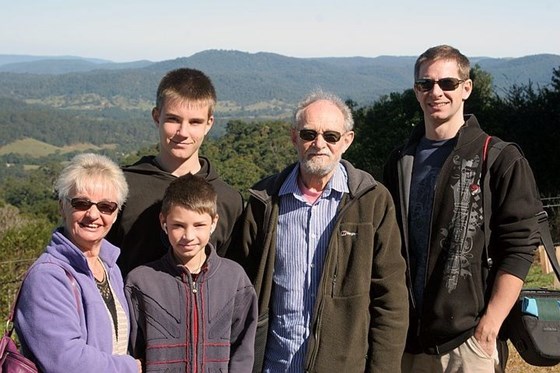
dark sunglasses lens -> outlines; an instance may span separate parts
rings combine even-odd
[[[315,140],[317,136],[317,132],[313,130],[300,130],[299,133],[300,138],[305,141],[311,141]]]
[[[416,82],[417,87],[422,91],[430,91],[434,86],[435,82],[434,80],[426,79],[421,79]]]
[[[442,90],[447,91],[451,91],[456,89],[459,84],[459,80],[452,78],[445,78],[438,81],[438,84]]]
[[[104,201],[96,203],[86,199],[80,199],[76,198],[71,200],[71,206],[75,209],[79,211],[85,211],[90,210],[91,206],[95,204],[100,212],[104,214],[112,214],[118,207],[117,203],[113,202],[108,202]]]
[[[341,134],[337,132],[333,131],[326,131],[323,135],[324,140],[329,143],[335,143],[339,141],[341,137]]]
[[[462,81],[458,79],[454,78],[444,78],[437,81],[430,79],[421,79],[416,81],[416,85],[419,90],[424,91],[428,91],[432,90],[435,84],[437,83],[442,91],[451,91],[455,90]]]
[[[102,213],[105,214],[110,214],[114,212],[117,208],[117,204],[114,202],[98,202],[97,205],[98,210]]]
[[[85,211],[89,209],[93,204],[91,201],[84,199],[72,199],[71,202],[71,206],[75,209],[81,211]]]

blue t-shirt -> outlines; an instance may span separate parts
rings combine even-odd
[[[423,294],[425,286],[431,222],[433,206],[433,200],[437,177],[442,166],[456,143],[456,139],[440,140],[430,140],[423,137],[417,146],[414,160],[410,192],[408,225],[409,237],[411,274],[413,283],[413,293],[419,309],[423,302]]]

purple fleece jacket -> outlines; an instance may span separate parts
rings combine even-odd
[[[135,359],[128,355],[112,355],[112,323],[83,253],[64,234],[60,227],[53,234],[50,242],[45,251],[30,268],[23,283],[15,315],[15,326],[25,355],[35,361],[41,371],[48,372],[138,372]],[[104,240],[99,255],[106,267],[109,280],[113,289],[125,312],[129,312],[124,295],[122,274],[116,265],[119,249]],[[63,268],[69,271],[75,278],[79,292],[79,303],[77,303],[73,287]]]

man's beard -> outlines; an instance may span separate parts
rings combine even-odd
[[[339,161],[340,160],[334,160],[327,162],[317,162],[312,159],[300,159],[300,167],[303,173],[311,175],[318,177],[322,177],[327,175],[332,172],[335,168]]]

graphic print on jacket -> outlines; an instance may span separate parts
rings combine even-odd
[[[442,228],[441,232],[444,237],[441,242],[442,249],[447,251],[447,260],[444,271],[445,282],[448,293],[452,293],[457,287],[458,282],[463,278],[472,277],[471,266],[473,240],[476,230],[482,225],[483,207],[480,184],[480,175],[478,171],[481,158],[477,155],[472,159],[464,159],[457,156],[453,157],[452,182],[451,187],[453,191],[454,204],[452,218],[447,228]]]

